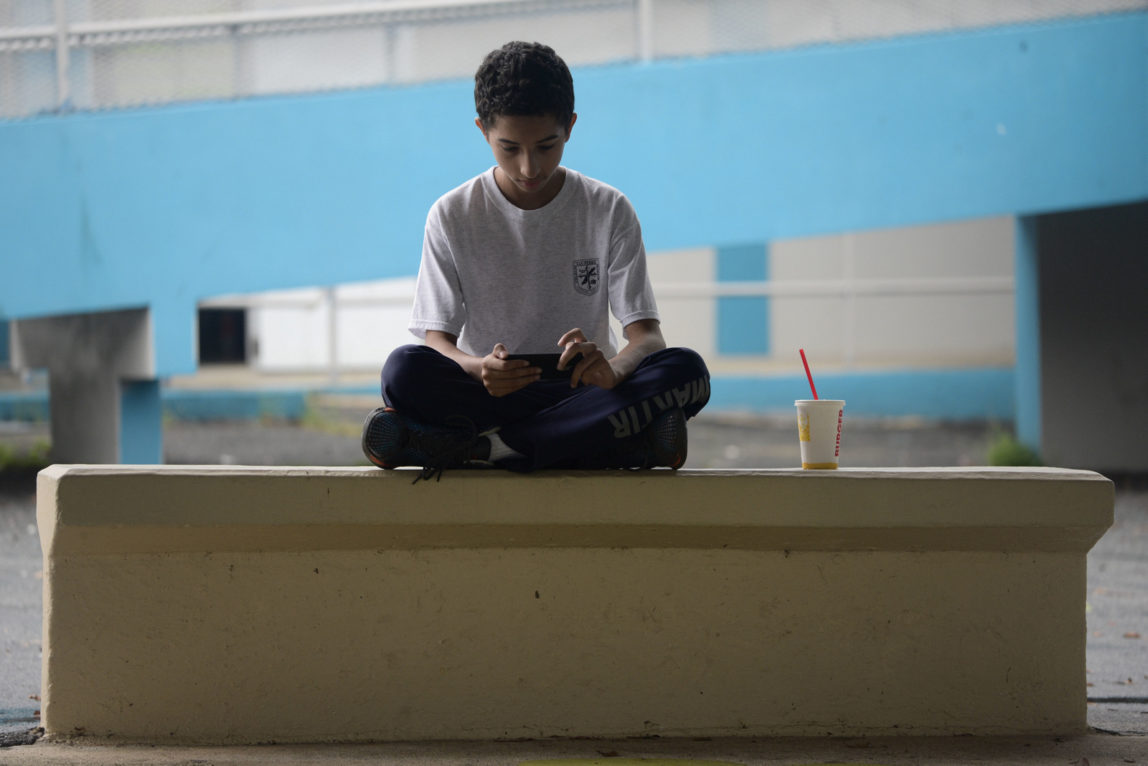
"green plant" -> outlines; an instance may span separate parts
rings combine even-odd
[[[359,435],[361,431],[361,425],[357,422],[349,422],[332,416],[330,412],[323,409],[312,395],[307,395],[305,405],[300,421],[302,427],[309,430],[347,437],[354,437]]]
[[[1044,465],[1038,452],[1019,441],[1011,434],[1001,434],[990,447],[988,453],[988,464],[995,466],[1039,466]]]
[[[0,472],[34,472],[46,467],[50,464],[50,445],[46,442],[40,440],[24,451],[18,451],[6,445],[0,444]]]

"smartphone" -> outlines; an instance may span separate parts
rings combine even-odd
[[[542,370],[541,379],[558,379],[569,378],[577,361],[581,358],[581,354],[576,355],[567,365],[565,369],[559,370],[557,366],[561,353],[542,353],[540,354],[511,354],[507,359],[522,359],[527,361],[530,366],[538,367]]]

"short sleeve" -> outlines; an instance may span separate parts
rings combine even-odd
[[[428,330],[442,331],[459,337],[465,323],[466,312],[465,303],[440,201],[431,210],[427,218],[420,266],[416,282],[414,304],[408,330],[423,340]]]
[[[637,320],[659,318],[656,302],[648,274],[646,259],[640,224],[632,206],[624,196],[619,196],[610,241],[609,283],[611,311],[623,327]]]

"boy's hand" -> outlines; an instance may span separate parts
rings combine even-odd
[[[576,328],[564,334],[557,344],[564,347],[557,366],[563,370],[579,353],[583,357],[574,365],[570,384],[572,388],[582,384],[594,385],[604,389],[611,389],[620,383],[625,377],[611,363],[595,343],[589,341],[581,329]]]
[[[491,353],[482,359],[481,372],[481,381],[486,389],[492,396],[501,397],[519,390],[539,379],[542,371],[537,367],[531,367],[525,359],[507,359],[509,352],[503,344],[497,343]]]

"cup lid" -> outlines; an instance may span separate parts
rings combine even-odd
[[[814,406],[831,405],[839,407],[843,407],[845,404],[845,400],[833,399],[799,399],[794,402],[795,406],[800,405]]]

